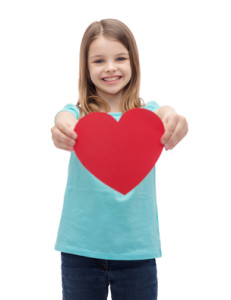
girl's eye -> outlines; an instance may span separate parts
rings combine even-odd
[[[118,57],[117,59],[118,61],[122,61],[126,59],[123,57]]]
[[[96,61],[94,62],[98,64],[99,64],[103,62],[104,61],[100,59]]]

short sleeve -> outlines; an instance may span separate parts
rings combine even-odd
[[[156,110],[160,108],[160,107],[158,103],[154,101],[150,101],[150,103],[149,101],[145,107],[147,109],[154,112]]]
[[[79,117],[79,110],[76,105],[71,104],[67,104],[67,106],[66,104],[62,110],[61,110],[55,115],[55,119],[54,119],[55,121],[57,114],[58,116],[58,113],[66,111],[72,113],[77,120]]]

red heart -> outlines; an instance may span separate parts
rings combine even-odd
[[[103,112],[94,112],[86,115],[78,121],[74,130],[78,136],[74,146],[74,150],[77,156],[86,169],[101,181],[117,191],[125,195],[141,182],[154,166],[160,155],[163,149],[160,139],[164,132],[164,127],[160,118],[154,113],[146,109],[136,108],[128,111],[123,114],[118,122],[110,115]]]

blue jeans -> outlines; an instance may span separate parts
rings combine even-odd
[[[156,259],[136,260],[107,260],[92,258],[71,254],[61,252],[62,287],[63,295],[63,300],[106,300],[108,295],[108,286],[110,285],[112,300],[157,300],[158,283],[157,276]]]

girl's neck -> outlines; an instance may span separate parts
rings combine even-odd
[[[110,105],[110,111],[108,112],[112,113],[116,113],[121,112],[121,111],[120,107],[115,107]]]
[[[110,109],[109,113],[121,113],[121,111],[111,111]]]
[[[115,95],[104,95],[100,93],[98,93],[106,102],[110,107],[110,111],[108,112],[112,113],[116,113],[121,112],[120,103],[122,94],[121,96],[121,94]]]

